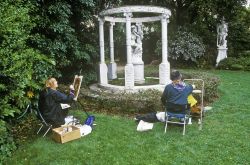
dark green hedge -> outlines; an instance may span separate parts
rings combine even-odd
[[[144,113],[148,112],[163,111],[163,108],[160,99],[162,92],[155,90],[150,90],[144,91],[137,93],[123,93],[113,94],[102,91],[97,92],[93,92],[87,89],[82,89],[79,101],[82,102],[86,102],[93,105],[92,111],[108,111],[109,113],[128,114]],[[218,77],[212,74],[207,72],[203,72],[185,71],[183,74],[183,78],[196,78],[203,79],[205,83],[205,91],[204,102],[207,103],[211,102],[218,97],[218,86],[220,81]],[[197,88],[201,85],[198,83]]]
[[[219,69],[236,70],[241,70],[250,71],[250,51],[246,51],[244,52],[243,52],[239,58],[233,57],[229,57],[225,59],[220,62],[217,68]]]

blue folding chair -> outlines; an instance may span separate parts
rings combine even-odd
[[[168,122],[169,123],[181,125],[183,125],[183,135],[185,135],[186,128],[186,124],[188,124],[188,121],[190,117],[190,106],[188,105],[182,105],[172,104],[170,103],[171,106],[166,106],[165,109],[165,134],[168,126]]]

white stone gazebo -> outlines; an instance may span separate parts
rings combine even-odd
[[[107,89],[123,91],[136,91],[146,89],[158,89],[162,90],[168,82],[170,84],[170,65],[168,61],[168,51],[167,28],[171,11],[167,9],[162,7],[148,6],[124,6],[126,7],[121,7],[109,9],[102,11],[99,15],[99,32],[100,52],[99,75],[99,87]],[[141,61],[142,51],[139,55],[139,59],[135,60],[132,53],[133,52],[132,48],[133,44],[131,40],[131,26],[140,25],[147,22],[154,22],[157,21],[161,21],[162,51],[162,61],[159,67],[159,84],[154,85],[140,86],[135,86],[135,82],[144,82],[144,64],[142,60]],[[108,83],[108,79],[113,79],[117,78],[117,68],[116,64],[114,60],[114,51],[113,30],[113,26],[117,23],[126,23],[126,51],[127,63],[125,66],[125,86],[112,85]],[[105,21],[109,23],[110,55],[110,62],[108,66],[105,62],[104,45],[104,25]],[[134,18],[132,13],[152,13],[153,16],[147,17]],[[123,14],[124,17],[117,17],[118,13],[119,15]],[[158,16],[154,16],[158,14]]]

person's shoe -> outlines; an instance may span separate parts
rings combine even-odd
[[[135,117],[134,120],[135,122],[139,122],[140,120],[139,119]]]

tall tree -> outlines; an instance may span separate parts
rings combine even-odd
[[[63,73],[67,77],[72,78],[74,73],[78,73],[82,69],[85,71],[81,74],[87,74],[83,77],[88,78],[91,71],[95,62],[97,55],[96,49],[97,45],[97,37],[95,33],[95,17],[93,17],[95,6],[94,0],[77,0],[73,1],[69,0],[59,0],[55,1],[45,0],[41,0],[37,2],[33,2],[37,5],[37,11],[33,13],[37,18],[37,22],[38,26],[33,29],[33,33],[36,37],[31,40],[31,45],[38,49],[49,57],[54,58],[56,62],[55,70],[58,71],[58,74]]]

